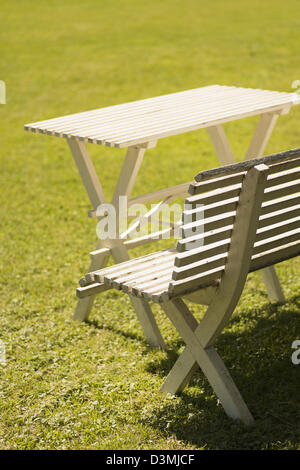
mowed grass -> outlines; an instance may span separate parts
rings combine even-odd
[[[128,297],[113,291],[98,296],[88,324],[79,324],[71,320],[76,301],[75,294],[78,279],[85,273],[96,242],[95,221],[87,218],[90,204],[65,141],[57,138],[25,133],[22,127],[25,123],[215,83],[284,91],[291,91],[291,81],[299,79],[300,3],[296,0],[239,1],[165,0],[140,1],[92,0],[39,1],[1,0],[0,77],[7,84],[7,104],[0,107],[1,209],[0,337],[6,346],[7,366],[0,366],[0,448],[5,449],[300,449],[299,406],[300,367],[291,363],[291,343],[300,337],[299,308],[299,259],[294,259],[278,265],[278,274],[288,301],[283,305],[269,302],[259,272],[250,275],[234,316],[216,345],[255,418],[256,425],[249,429],[227,417],[200,371],[179,397],[162,396],[158,390],[184,345],[160,309],[154,306],[154,312],[168,346],[167,352],[148,348]],[[199,170],[217,166],[218,162],[205,130],[161,140],[157,147],[148,151],[134,190],[134,195],[190,180]],[[107,195],[111,196],[125,151],[89,145],[89,149]],[[267,154],[300,146],[300,107],[294,107],[289,114],[281,117],[267,148]],[[236,159],[242,159],[258,118],[250,118],[225,125]],[[135,250],[135,256],[157,249],[156,245]],[[199,319],[205,310],[193,304],[192,310]]]

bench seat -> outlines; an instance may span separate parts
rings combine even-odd
[[[114,288],[137,297],[142,297],[149,301],[160,303],[172,298],[176,294],[172,294],[172,280],[176,252],[174,247],[170,249],[158,251],[150,255],[144,256],[106,268],[88,274],[87,277],[82,278],[81,283],[86,285],[77,289],[77,296],[83,298],[92,286],[99,286],[102,291]],[[215,288],[221,279],[217,276],[208,281],[203,289],[205,289],[210,286]],[[186,295],[190,300],[199,299],[199,295],[195,296],[191,291]],[[206,303],[203,296],[204,305]],[[203,264],[207,263],[206,259]]]
[[[183,389],[198,366],[202,369],[228,415],[247,424],[253,423],[253,418],[224,364],[214,347],[216,340],[230,319],[244,288],[248,273],[262,269],[267,270],[275,264],[300,255],[300,148],[290,151],[202,172],[196,176],[189,189],[189,196],[186,200],[180,227],[181,237],[176,247],[157,252],[89,273],[81,281],[76,294],[80,297],[113,288],[123,291],[134,299],[139,296],[146,304],[150,301],[158,302],[185,342],[186,347],[174,365],[161,388],[163,392],[177,393]],[[200,304],[208,305],[207,311],[199,324],[183,300],[188,299]]]

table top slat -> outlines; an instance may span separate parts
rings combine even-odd
[[[213,85],[204,87],[108,107],[37,122],[25,125],[25,130],[68,138],[74,138],[111,147],[127,147],[190,131],[257,114],[279,111],[285,107],[300,104],[300,95],[296,93],[290,93],[230,86]]]

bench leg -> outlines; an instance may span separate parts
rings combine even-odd
[[[198,363],[195,361],[188,348],[185,348],[177,360],[168,374],[162,386],[161,387],[160,391],[164,393],[169,393],[173,395],[180,394],[188,384],[190,380],[199,367]]]
[[[285,298],[283,291],[276,273],[274,265],[269,267],[265,268],[260,271],[264,282],[266,287],[267,292],[270,299],[270,300],[274,300],[280,302],[280,303],[284,303],[286,299]]]
[[[91,295],[91,296],[78,300],[73,317],[73,320],[82,322],[87,320],[92,309],[95,297],[95,295]],[[88,273],[105,267],[109,258],[109,254],[101,254],[101,256],[97,257],[97,261],[92,261],[88,269]],[[102,240],[99,240],[96,249],[100,249],[102,246]]]
[[[130,295],[130,299],[142,328],[145,336],[146,340],[152,347],[166,349],[166,346],[158,327],[153,314],[150,307],[149,303],[143,299],[138,298]]]
[[[87,320],[93,306],[95,296],[93,295],[94,296],[87,297],[83,299],[79,299],[76,306],[73,317],[73,320],[76,321],[82,322]]]
[[[153,347],[159,347],[165,349],[165,344],[154,317],[149,304],[145,299],[140,299],[130,295],[130,299],[145,336],[147,342]],[[92,294],[80,299],[77,305],[73,319],[79,321],[86,321],[87,315],[91,310],[95,296],[95,294]],[[101,285],[99,290],[101,292]]]
[[[226,412],[230,417],[240,419],[246,424],[251,424],[253,419],[247,407],[224,364],[213,347],[215,342],[230,319],[242,293],[247,277],[251,260],[252,249],[255,240],[261,205],[267,180],[267,168],[264,164],[253,168],[246,174],[241,191],[233,229],[225,269],[220,282],[208,306],[206,313],[199,324],[193,316],[183,300],[179,298],[162,303],[162,307],[186,343],[186,348],[171,371],[163,388],[168,391],[168,385],[173,393],[181,389],[186,384],[194,369],[196,362],[200,366],[220,400]]]
[[[182,368],[177,364],[175,372],[179,375],[175,377],[181,385],[188,379],[182,373],[188,372],[189,376],[195,367],[195,362],[199,365],[214,390],[222,405],[227,415],[232,418],[241,420],[244,424],[249,425],[254,422],[253,418],[226,367],[214,348],[210,346],[204,349],[201,343],[195,332],[198,324],[186,305],[180,298],[163,303],[162,306],[165,312],[183,339],[187,346],[181,357]],[[170,391],[164,387],[163,391]]]

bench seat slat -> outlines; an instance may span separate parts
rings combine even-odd
[[[134,285],[133,287],[128,289],[126,285],[122,287],[125,292],[132,292],[132,294],[138,296],[142,296],[142,291],[146,291],[150,288],[155,287],[160,287],[162,283],[167,282],[169,283],[171,279],[172,273],[172,269],[170,269],[168,273],[156,279],[143,283]]]
[[[115,283],[120,283],[124,279],[129,280],[134,277],[141,276],[148,272],[155,272],[160,269],[160,267],[174,262],[174,258],[175,254],[169,256],[159,256],[156,258],[146,261],[146,260],[133,268],[128,267],[125,265],[119,272],[115,272],[112,274],[105,274],[100,277],[103,278],[103,282],[108,285]]]
[[[169,292],[168,294],[169,281],[170,283],[169,279],[167,282],[163,283],[162,282],[160,286],[156,286],[148,289],[143,290],[142,295],[145,299],[149,301],[151,300],[155,302],[160,302],[169,300],[170,296]]]
[[[109,279],[114,279],[122,274],[126,274],[130,272],[137,272],[142,269],[143,269],[146,262],[151,262],[157,259],[162,260],[160,259],[171,257],[175,255],[175,249],[168,250],[164,250],[157,252],[131,260],[100,270],[94,272],[94,278],[99,282],[104,282],[104,278]]]
[[[129,275],[127,279],[125,275],[124,277],[116,279],[111,283],[113,287],[117,289],[121,289],[122,285],[131,286],[131,287],[138,283],[140,283],[154,280],[166,273],[168,273],[173,270],[174,260],[172,259],[167,263],[162,263],[153,268],[143,270],[138,276],[136,272],[134,275]]]
[[[92,296],[90,295],[95,295],[103,292],[109,289],[110,288],[104,285],[105,284],[98,283],[94,283],[87,286],[77,288],[76,290],[76,294],[78,298],[84,298]]]
[[[126,274],[122,273],[118,276],[113,279],[109,278],[109,282],[111,282],[114,286],[120,284],[124,282],[129,282],[135,279],[139,276],[139,278],[150,275],[154,274],[159,271],[170,265],[174,264],[174,256],[172,257],[164,258],[155,260],[155,263],[151,262],[152,263],[145,263],[143,268],[141,270],[132,272],[128,271]]]

